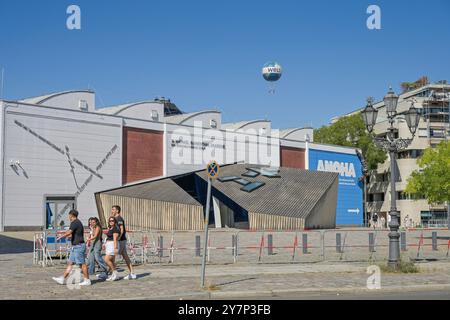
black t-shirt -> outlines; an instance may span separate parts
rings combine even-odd
[[[119,240],[120,241],[126,240],[126,229],[124,219],[123,220],[122,216],[118,216],[116,217],[118,228],[119,226],[119,231],[120,229],[121,224],[123,226],[123,230],[124,230],[122,235]]]
[[[113,227],[108,229],[107,234],[106,232],[107,240],[108,241],[113,241],[114,239],[113,234],[116,233],[120,235],[120,229],[116,226]]]
[[[75,219],[77,220],[72,221],[69,228],[72,232],[71,239],[72,246],[84,243],[84,228],[80,220],[79,219]]]

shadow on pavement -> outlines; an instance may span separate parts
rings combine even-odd
[[[0,254],[22,253],[34,252],[33,251],[33,242],[31,241],[14,238],[2,235],[0,235]]]
[[[248,278],[240,279],[236,280],[222,283],[217,283],[216,286],[223,286],[236,283],[244,281],[253,280],[257,278],[253,277],[250,277],[252,278]]]

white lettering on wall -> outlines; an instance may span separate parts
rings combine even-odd
[[[335,172],[340,174],[340,176],[356,178],[356,174],[355,170],[354,165],[353,163],[343,162],[334,161],[322,160],[318,160],[317,169],[318,171]]]

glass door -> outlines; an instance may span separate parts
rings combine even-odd
[[[46,220],[45,229],[53,229],[55,230],[68,228],[70,224],[68,214],[71,210],[76,208],[76,202],[75,197],[71,196],[45,196],[45,204]]]

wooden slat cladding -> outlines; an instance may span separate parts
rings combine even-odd
[[[123,157],[122,180],[123,184],[125,184],[144,179],[161,176],[163,175],[163,161],[164,157],[163,152],[163,132],[127,127],[123,127]]]
[[[262,214],[249,212],[248,214],[249,218],[249,228],[253,230],[264,230],[268,229],[277,230],[304,230],[304,218],[295,218],[283,216]]]
[[[122,213],[129,229],[140,230],[156,229],[157,230],[201,230],[203,227],[203,206],[182,204],[162,201],[116,196],[101,193],[100,198],[106,221],[110,212],[110,208],[114,205],[119,205],[122,209]]]
[[[281,146],[280,149],[280,162],[282,167],[305,169],[305,150],[303,149],[295,148],[291,147]]]

